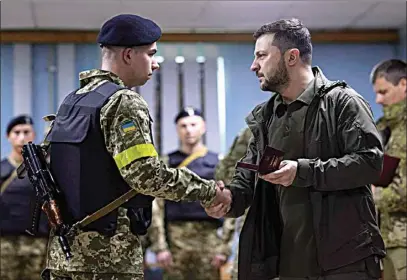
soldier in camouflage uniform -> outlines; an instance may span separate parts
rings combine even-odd
[[[240,160],[244,156],[246,152],[247,146],[252,135],[252,134],[249,128],[246,128],[236,137],[228,153],[221,161],[217,167],[215,173],[215,179],[224,181],[226,185],[232,180],[235,170],[236,162]],[[247,208],[244,215],[238,218],[226,218],[223,226],[222,237],[223,244],[219,248],[219,254],[222,254],[228,256],[231,254],[231,249],[233,242],[233,238],[236,232],[240,234],[248,209]],[[237,279],[238,261],[238,250],[237,250],[233,260],[232,274],[232,279]]]
[[[33,141],[35,136],[32,119],[24,115],[13,118],[7,126],[7,137],[12,146],[12,150],[9,156],[1,161],[0,166],[1,170],[0,183],[1,187],[0,204],[0,229],[1,233],[0,246],[1,279],[10,280],[24,279],[25,280],[38,279],[41,272],[45,266],[45,261],[48,230],[47,222],[44,216],[41,217],[39,230],[36,236],[33,237],[28,235],[24,230],[31,229],[31,217],[32,207],[35,202],[35,192],[28,179],[29,178],[19,179],[16,175],[16,169],[22,161],[21,149],[23,145],[29,141]]]
[[[151,250],[157,254],[157,261],[164,270],[164,278],[177,280],[202,279],[219,279],[219,269],[222,264],[221,260],[226,260],[226,256],[214,255],[221,242],[217,234],[217,229],[222,226],[222,221],[208,216],[198,202],[176,202],[160,199],[156,199],[153,204],[153,213],[152,224],[149,230],[149,236],[152,243]],[[181,147],[162,158],[170,167],[179,168],[184,166],[197,174],[202,178],[213,179],[215,168],[219,161],[218,154],[209,150],[202,142],[202,137],[206,131],[206,123],[200,110],[192,107],[185,107],[177,114],[174,121]],[[218,261],[212,262],[214,256]]]
[[[101,163],[94,160],[92,164],[84,165],[78,162],[82,169],[86,168],[93,173],[91,179],[86,173],[80,180],[95,180],[94,186],[79,184],[82,195],[82,188],[100,188],[100,193],[96,190],[93,197],[95,201],[103,194],[101,185],[108,186],[110,181],[102,182],[97,177],[97,173],[102,177],[118,175],[120,180],[115,182],[138,191],[136,198],[144,199],[149,196],[175,200],[201,201],[203,206],[216,205],[225,213],[231,202],[230,192],[214,181],[202,179],[192,172],[184,168],[174,169],[167,167],[159,158],[152,142],[151,121],[147,104],[141,96],[128,88],[144,85],[159,66],[153,56],[157,52],[156,41],[161,37],[161,29],[152,21],[133,15],[118,15],[109,20],[103,25],[97,40],[102,49],[102,68],[79,73],[80,88],[68,96],[59,109],[54,125],[47,139],[51,144],[51,162],[56,180],[75,170],[73,163],[69,169],[58,168],[59,161],[54,143],[66,141],[57,134],[76,125],[62,126],[62,112],[68,105],[68,100],[88,100],[92,98],[100,98],[101,93],[95,90],[102,88],[119,86],[118,90],[101,105],[99,122],[88,123],[91,133],[84,139],[93,139],[91,143],[103,143],[102,150],[88,154],[80,159],[84,161],[100,156],[107,157],[109,163]],[[103,234],[98,230],[76,230],[67,235],[73,256],[68,262],[59,246],[57,237],[52,234],[48,245],[47,268],[51,279],[64,280],[100,279],[143,280],[143,254],[139,235],[133,233],[132,218],[134,213],[128,211],[135,209],[119,207],[116,218],[112,222],[116,224],[115,230],[108,235]],[[91,169],[93,164],[101,166],[113,164],[112,170],[99,171]],[[82,115],[67,115],[82,126],[87,123],[80,122]],[[70,133],[64,133],[66,138],[72,137],[71,142],[81,142]],[[67,182],[58,181],[62,189],[69,190]],[[81,206],[94,203],[90,197]],[[144,212],[138,212],[143,216],[137,216],[138,220],[144,220]],[[69,113],[83,108],[70,107]],[[115,189],[119,186],[109,185]],[[97,149],[90,145],[89,149]]]
[[[375,185],[375,201],[380,213],[380,224],[387,251],[387,255],[383,262],[384,266],[384,280],[399,280],[406,279],[406,248],[407,199],[406,194],[406,133],[407,119],[406,100],[407,68],[405,62],[393,59],[379,63],[373,70],[371,77],[372,82],[376,95],[376,103],[383,105],[383,117],[379,120],[377,125],[379,130],[382,131],[384,148],[385,154],[401,159],[392,182],[387,186]]]

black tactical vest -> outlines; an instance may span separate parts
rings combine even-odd
[[[203,208],[200,203],[196,201],[192,202],[181,201],[179,202],[170,201],[166,200],[165,205],[166,221],[201,221],[199,220],[215,221],[219,222],[219,220],[208,216]],[[203,157],[198,158],[191,162],[187,167],[187,168],[195,173],[202,178],[210,180],[214,178],[214,174],[215,168],[218,163],[218,155],[212,152],[208,151],[208,153]],[[178,151],[168,154],[169,158],[169,167],[175,168],[188,156]]]
[[[27,176],[22,179],[15,177],[0,196],[0,234],[3,236],[13,236],[26,235],[26,230],[31,228],[33,215],[36,204],[36,196],[35,191]],[[0,178],[0,184],[3,184],[11,175],[15,168],[5,159],[0,164],[1,175]],[[38,230],[36,236],[41,237],[47,237],[49,230],[47,219],[44,213],[41,211]]]
[[[63,214],[68,223],[72,224],[95,212],[131,189],[121,175],[112,156],[108,153],[100,126],[100,113],[101,109],[112,95],[122,87],[110,82],[106,82],[94,90],[83,94],[77,94],[73,92],[66,97],[59,109],[52,129],[47,138],[50,142],[51,154],[51,170],[55,180],[63,192],[65,204]],[[131,231],[135,234],[144,235],[151,222],[151,210],[153,197],[138,194],[133,198],[121,206],[127,208],[127,214],[131,223]],[[116,231],[118,210],[117,209],[85,227],[84,231],[97,231],[102,234],[109,236],[113,235]]]

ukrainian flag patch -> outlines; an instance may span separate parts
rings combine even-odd
[[[123,131],[123,132],[127,133],[133,131],[137,130],[136,129],[136,127],[133,121],[127,121],[121,125],[121,127]]]

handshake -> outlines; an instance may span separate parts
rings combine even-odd
[[[216,184],[216,196],[214,200],[210,206],[205,208],[206,213],[210,216],[214,218],[220,218],[224,216],[230,211],[232,200],[232,194],[230,190],[226,188],[225,187],[223,182],[219,180]]]

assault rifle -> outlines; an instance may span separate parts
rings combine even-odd
[[[49,223],[58,238],[60,246],[67,260],[72,258],[71,250],[68,242],[66,236],[70,228],[67,224],[65,224],[61,216],[60,205],[62,194],[59,188],[53,178],[46,161],[47,149],[29,142],[28,144],[24,145],[22,150],[23,162],[17,169],[18,178],[23,178],[27,173],[29,179],[35,190],[36,194],[36,204],[33,216],[31,229],[27,230],[29,234],[33,235],[37,234],[40,216],[40,208],[44,211],[47,216]]]

